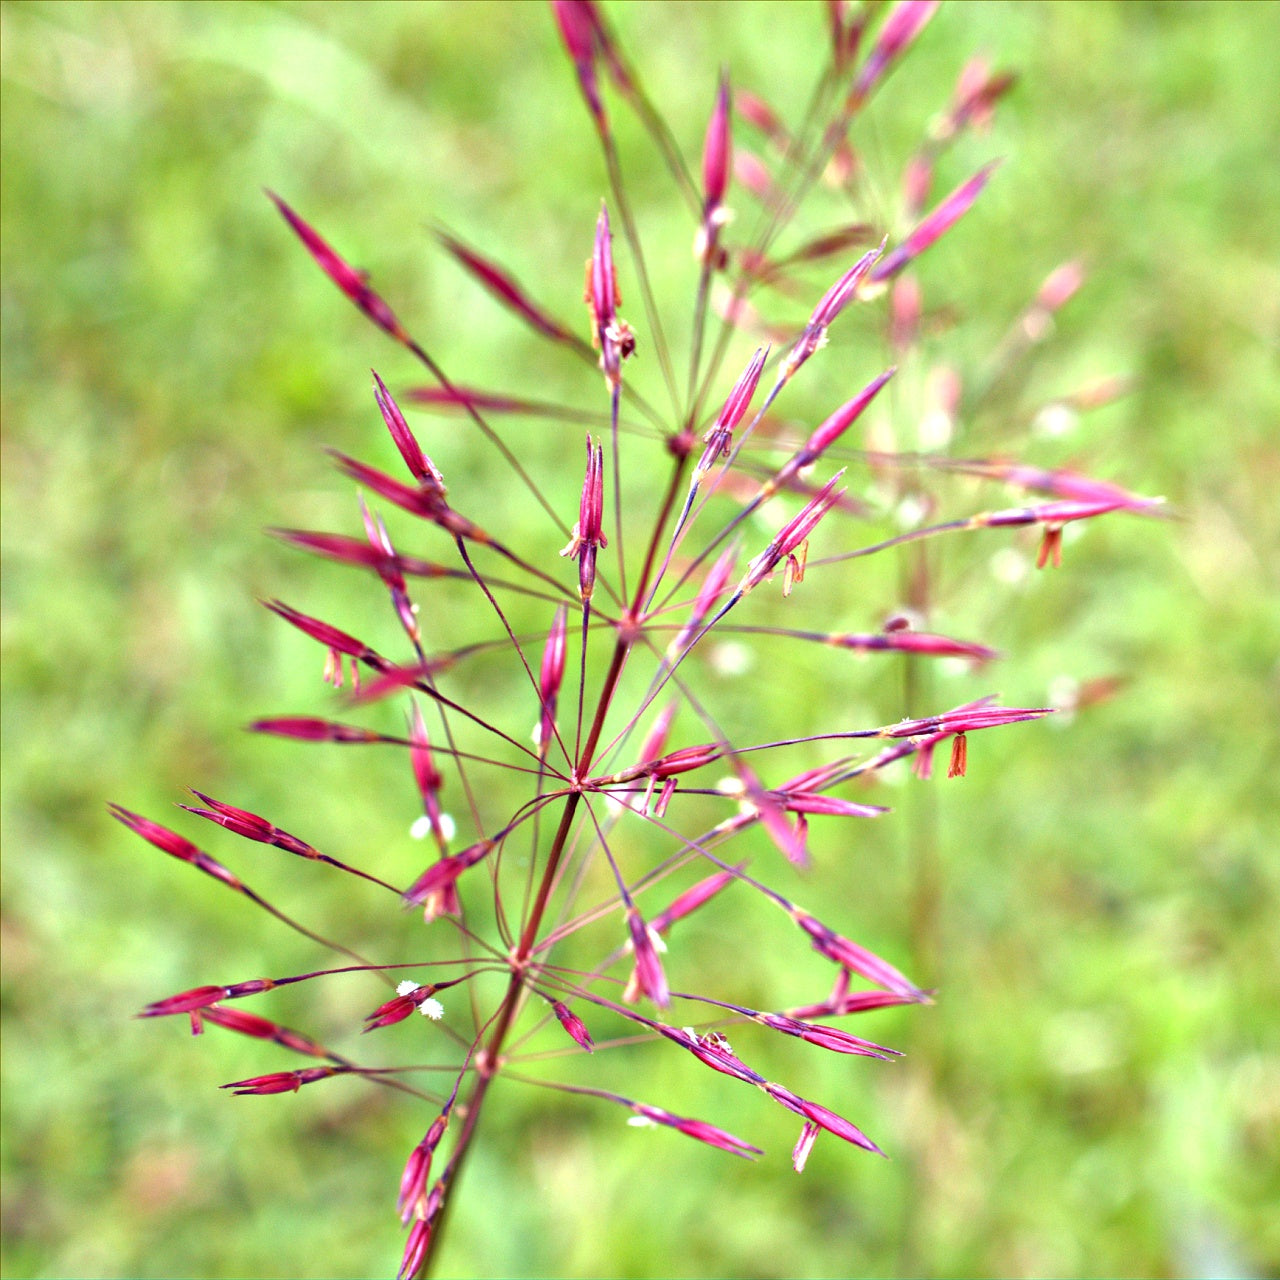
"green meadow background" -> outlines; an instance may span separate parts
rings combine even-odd
[[[696,666],[698,687],[744,733],[872,725],[988,693],[1038,706],[1076,680],[1120,680],[1119,694],[1072,717],[975,736],[964,781],[900,782],[873,794],[898,812],[873,824],[814,824],[817,870],[807,886],[764,843],[743,845],[778,887],[940,992],[935,1007],[863,1016],[854,1029],[907,1051],[887,1065],[741,1031],[733,1043],[749,1062],[865,1126],[891,1160],[820,1140],[802,1178],[789,1167],[795,1117],[673,1051],[626,1049],[564,1064],[564,1076],[708,1119],[767,1148],[753,1166],[664,1131],[633,1131],[615,1108],[532,1089],[496,1087],[451,1222],[441,1272],[482,1275],[1274,1275],[1280,1272],[1280,741],[1280,365],[1280,8],[1272,4],[946,5],[855,132],[873,212],[893,224],[897,176],[973,52],[1021,73],[989,136],[969,136],[940,164],[939,194],[997,155],[1005,162],[974,211],[919,264],[929,323],[921,356],[975,374],[1052,267],[1078,255],[1090,277],[1030,366],[967,426],[956,453],[1014,452],[1168,496],[1176,521],[1106,518],[1067,543],[1063,569],[1015,577],[1035,540],[990,532],[936,551],[937,628],[993,643],[1006,656],[979,674],[800,650],[792,667],[768,645],[754,668]],[[400,1258],[394,1199],[401,1165],[433,1114],[413,1100],[339,1079],[281,1098],[231,1098],[217,1084],[297,1063],[272,1045],[131,1016],[146,1002],[188,987],[317,968],[317,949],[107,819],[108,799],[176,825],[286,910],[365,951],[410,948],[422,926],[324,869],[207,829],[171,808],[189,785],[263,813],[335,854],[404,882],[421,870],[411,775],[398,755],[266,741],[240,731],[256,715],[325,711],[316,648],[254,603],[272,595],[375,639],[394,635],[379,587],[264,538],[267,525],[358,530],[352,490],[327,464],[326,444],[390,468],[393,457],[368,390],[371,364],[397,389],[422,381],[413,365],[324,281],[260,192],[276,189],[362,267],[455,378],[598,409],[600,379],[514,323],[447,262],[429,235],[437,219],[502,259],[557,313],[581,323],[581,272],[605,178],[572,73],[540,4],[8,4],[3,6],[3,1272],[16,1276],[387,1275]],[[605,6],[685,152],[696,159],[720,64],[795,120],[824,51],[824,6],[670,4]],[[769,1009],[815,997],[831,976],[792,930],[750,911],[714,913],[677,934],[669,962],[679,984]],[[458,420],[415,418],[458,506],[569,575],[553,531]],[[627,178],[677,340],[691,310],[690,222],[659,162],[616,103]],[[871,630],[898,606],[906,557],[813,575],[788,603],[789,617]],[[874,323],[850,314],[780,409],[811,425],[889,361]],[[345,1046],[382,989],[348,978],[251,1006]],[[520,418],[507,435],[569,520],[576,513],[582,427]],[[1109,374],[1131,377],[1132,393],[1055,436],[1033,429],[1039,406]],[[429,646],[471,638],[474,614],[422,591]],[[471,697],[511,702],[520,688],[499,660],[458,677]],[[625,310],[642,337],[635,378],[660,389],[629,265],[620,251]],[[995,487],[943,486],[956,512],[1009,502]],[[909,430],[920,368],[885,401]],[[423,1053],[408,1026],[384,1032],[387,1061]],[[432,536],[396,522],[404,550],[443,555]],[[875,478],[854,459],[851,491],[875,499]]]

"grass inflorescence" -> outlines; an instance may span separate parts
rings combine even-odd
[[[890,1067],[897,1051],[833,1023],[874,1009],[930,1003],[929,974],[910,976],[856,939],[858,917],[822,893],[823,862],[810,851],[810,824],[844,823],[847,844],[892,810],[880,781],[908,769],[927,782],[941,748],[951,779],[967,772],[971,736],[1041,719],[1052,707],[1006,705],[992,692],[953,706],[924,706],[923,663],[949,661],[980,669],[1000,655],[980,638],[945,634],[930,622],[942,539],[1035,537],[1037,567],[1061,565],[1064,529],[1114,513],[1151,514],[1158,502],[1078,472],[959,452],[965,419],[1043,338],[1082,280],[1074,262],[1051,274],[972,386],[934,356],[915,263],[972,212],[998,171],[993,158],[949,190],[935,191],[935,168],[956,139],[982,130],[1014,79],[975,59],[903,171],[891,216],[875,200],[856,144],[861,117],[932,17],[936,4],[903,0],[885,12],[836,3],[807,109],[793,122],[726,72],[710,74],[700,165],[691,161],[596,4],[557,0],[552,6],[608,175],[594,223],[573,230],[586,258],[585,315],[557,315],[493,255],[442,229],[439,248],[563,359],[580,361],[599,398],[590,411],[540,400],[535,392],[457,382],[364,273],[280,195],[268,194],[313,261],[429,381],[375,371],[371,403],[403,464],[397,474],[337,452],[336,467],[361,488],[357,531],[275,530],[287,544],[363,571],[397,629],[395,653],[280,600],[265,607],[316,643],[336,707],[255,720],[253,730],[310,745],[384,746],[417,787],[421,814],[405,816],[430,853],[408,882],[374,850],[360,866],[223,799],[197,792],[187,811],[235,834],[358,879],[388,908],[376,955],[365,955],[284,912],[183,834],[117,805],[112,815],[152,844],[214,878],[337,958],[302,973],[201,986],[151,1003],[144,1016],[179,1016],[278,1044],[305,1064],[225,1084],[241,1096],[291,1092],[337,1078],[400,1092],[421,1140],[409,1150],[395,1204],[408,1231],[399,1274],[418,1275],[431,1266],[497,1080],[589,1098],[744,1159],[762,1154],[749,1140],[650,1097],[584,1071],[581,1058],[648,1045],[750,1088],[797,1119],[796,1171],[822,1136],[884,1154],[841,1103],[771,1079],[728,1039],[751,1028]],[[755,1008],[746,991],[707,982],[672,931],[694,914],[730,922],[745,948],[766,915],[788,923],[791,949],[772,960],[781,980],[817,953],[822,981],[783,1008]],[[671,174],[671,215],[689,223],[688,304],[678,317],[659,304],[612,119],[632,112]],[[788,654],[874,655],[871,680],[905,681],[913,712],[888,723],[852,723],[837,699],[821,727],[788,700]],[[337,1048],[240,1006],[281,986],[332,979],[364,974],[371,991],[363,1038]],[[444,415],[450,430],[476,431],[493,457],[484,491],[453,491],[413,413]],[[880,623],[851,631],[843,619],[849,587],[872,557],[893,558],[903,589]],[[888,360],[853,386],[827,341],[854,312],[874,316]],[[571,503],[561,474],[521,455],[528,423],[575,438],[582,466]],[[505,512],[517,505],[541,522],[541,536],[510,536]],[[820,416],[787,407],[793,381],[828,404]],[[480,663],[502,692],[487,698],[467,672]],[[382,1061],[383,1044],[398,1034],[412,1062]],[[919,403],[892,397],[906,369]],[[734,685],[753,648],[768,656]],[[1113,392],[1085,389],[1078,410]],[[965,506],[984,485],[998,500]]]

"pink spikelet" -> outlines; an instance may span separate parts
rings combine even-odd
[[[695,255],[707,265],[721,269],[726,265],[724,256],[719,252],[719,240],[722,227],[729,221],[730,214],[724,203],[733,164],[731,136],[731,99],[727,75],[722,75],[712,115],[708,124],[704,144],[702,166],[702,188],[703,202],[702,219],[695,242]]]
[[[268,190],[268,196],[321,268],[347,297],[380,328],[399,341],[405,341],[407,336],[387,303],[369,287],[365,273],[355,269],[336,253],[322,237],[278,196]]]
[[[602,205],[596,228],[593,252],[587,264],[587,277],[584,298],[590,310],[592,344],[600,353],[600,362],[607,386],[614,392],[620,386],[622,362],[635,352],[636,341],[630,326],[617,315],[617,308],[620,302],[612,249],[612,236],[607,209]]]
[[[588,437],[586,471],[582,487],[578,520],[574,525],[572,539],[559,554],[579,561],[579,594],[583,602],[589,601],[594,590],[598,549],[608,546],[608,540],[602,529],[604,505],[603,490],[603,448]]]

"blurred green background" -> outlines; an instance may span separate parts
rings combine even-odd
[[[1008,656],[980,676],[935,671],[921,713],[988,691],[1037,705],[1071,678],[1125,680],[1120,696],[1064,722],[983,735],[972,743],[970,777],[889,795],[900,813],[849,834],[815,825],[816,885],[778,884],[942,993],[935,1008],[866,1016],[855,1029],[909,1051],[894,1067],[735,1036],[744,1057],[863,1125],[894,1158],[881,1162],[826,1139],[800,1179],[789,1168],[792,1116],[672,1053],[598,1055],[577,1076],[722,1125],[768,1148],[754,1167],[667,1133],[634,1133],[614,1110],[515,1088],[496,1090],[453,1219],[442,1271],[485,1275],[1264,1274],[1280,1273],[1280,1047],[1278,643],[1280,639],[1280,303],[1280,6],[1137,4],[945,6],[854,135],[882,216],[891,215],[898,172],[975,51],[1022,74],[989,136],[968,138],[941,163],[939,193],[997,154],[1007,160],[978,208],[920,264],[926,306],[947,313],[923,353],[973,373],[1054,265],[1080,254],[1091,277],[1027,376],[973,428],[972,451],[1006,449],[1169,496],[1179,522],[1103,521],[1067,547],[1064,569],[1000,584],[991,556],[1035,544],[1001,535],[938,554],[938,628],[989,641]],[[261,812],[337,854],[407,880],[423,856],[405,838],[415,793],[399,758],[266,742],[238,730],[254,715],[322,710],[315,649],[253,603],[272,595],[364,634],[376,594],[350,571],[309,561],[260,535],[269,524],[355,530],[351,490],[325,463],[324,444],[391,466],[367,383],[371,364],[396,388],[422,379],[317,273],[259,192],[277,189],[361,266],[457,379],[598,406],[599,381],[510,322],[431,245],[435,218],[501,257],[556,313],[580,321],[581,267],[605,181],[577,89],[546,10],[537,5],[7,4],[3,5],[3,1154],[5,1275],[383,1275],[399,1256],[392,1204],[402,1161],[431,1117],[408,1100],[338,1081],[280,1099],[230,1099],[217,1083],[295,1064],[269,1045],[130,1017],[143,1003],[186,987],[311,968],[315,950],[106,819],[109,798],[164,821],[188,784]],[[696,157],[719,64],[795,119],[826,40],[823,6],[665,4],[607,9],[686,152]],[[891,663],[832,663],[804,652],[785,688],[771,671],[702,678],[731,716],[872,723],[904,714],[901,671]],[[774,1006],[812,997],[828,975],[796,941],[720,915],[687,933],[700,989]],[[308,866],[174,820],[270,898],[355,946],[379,947],[383,905]],[[626,167],[662,294],[688,322],[689,224],[662,171],[618,106]],[[495,483],[489,454],[452,422],[418,420],[460,508],[547,542],[546,526]],[[897,605],[896,562],[840,578],[814,575],[793,600],[847,629],[872,629]],[[850,319],[787,411],[822,415],[886,363],[873,325]],[[582,430],[517,420],[510,437],[564,512],[574,507]],[[256,1009],[335,1039],[371,1007],[370,985],[335,983]],[[1132,376],[1133,393],[1054,438],[1029,431],[1037,406],[1111,373]],[[438,635],[466,629],[421,596]],[[967,510],[1008,500],[965,489]]]

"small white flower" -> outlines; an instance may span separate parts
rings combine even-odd
[[[396,990],[398,996],[406,996],[419,989],[420,984],[407,979],[400,982],[397,986]]]
[[[420,816],[415,820],[410,829],[410,836],[415,839],[424,839],[431,833],[432,829],[430,818],[425,814]],[[441,813],[439,821],[441,834],[446,843],[454,838],[456,832],[456,823],[449,813]]]
[[[420,1014],[434,1021],[438,1021],[442,1018],[444,1011],[443,1005],[436,998],[429,997],[422,1002],[418,1009]]]
[[[641,1115],[634,1115],[629,1117],[626,1123],[630,1126],[635,1127],[656,1127],[654,1122],[648,1117]]]

